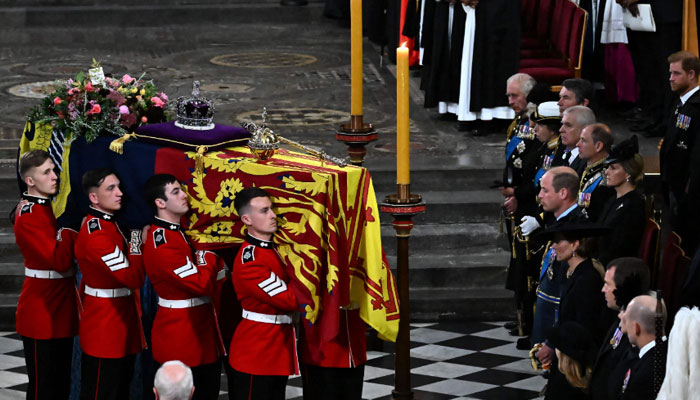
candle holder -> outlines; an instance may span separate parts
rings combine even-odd
[[[336,132],[336,139],[348,145],[348,154],[350,158],[350,163],[357,166],[362,166],[366,154],[366,150],[365,146],[371,142],[377,140],[378,134],[371,123],[363,123],[363,115],[351,115],[350,122],[346,124],[342,124]]]
[[[413,224],[413,216],[425,212],[426,206],[420,195],[410,193],[410,184],[397,184],[397,193],[387,196],[380,205],[380,212],[391,213],[394,219],[393,226],[396,232],[397,244],[397,276],[400,310],[399,330],[396,345],[395,370],[395,387],[392,393],[392,399],[413,399],[413,393],[411,389],[410,374],[410,304],[408,271],[409,267],[408,256],[409,251],[408,242]]]

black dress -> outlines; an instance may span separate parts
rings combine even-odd
[[[601,213],[599,223],[613,230],[599,239],[598,246],[598,259],[605,267],[611,261],[619,257],[638,257],[641,242],[646,220],[645,207],[645,202],[640,192],[634,190],[618,198],[614,197],[609,199]]]
[[[603,283],[601,275],[594,267],[591,259],[586,259],[578,265],[570,277],[565,280],[562,286],[561,298],[559,307],[557,324],[567,321],[574,321],[588,329],[598,346],[602,340],[602,335],[598,335],[600,314],[604,306],[604,298],[601,290]],[[558,369],[558,363],[554,362],[552,367],[546,390],[545,399],[564,399],[568,400],[579,399],[587,399],[588,395],[580,389],[574,388],[567,382],[565,377]]]

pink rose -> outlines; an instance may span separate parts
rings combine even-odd
[[[122,114],[128,114],[129,112],[129,108],[125,105],[121,105],[119,108],[119,113]]]
[[[158,97],[155,96],[150,99],[154,106],[159,108],[163,108],[165,105],[165,103],[160,99],[162,98]]]
[[[144,123],[145,123],[149,120],[148,119],[146,116],[142,116],[141,118],[141,122]]]
[[[164,101],[168,101],[168,96],[163,92],[162,92],[157,95]]]
[[[123,83],[128,85],[129,84],[135,80],[134,78],[127,74],[126,74],[122,77],[122,81]]]
[[[101,112],[101,108],[99,104],[94,104],[91,109],[87,112],[87,115],[95,114],[99,114]]]
[[[58,105],[61,104],[62,101],[60,97],[56,96],[53,100],[54,105]]]
[[[91,82],[88,82],[85,87],[85,88],[87,92],[92,92],[94,90],[92,85]]]

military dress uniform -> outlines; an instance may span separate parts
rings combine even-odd
[[[80,323],[80,341],[83,352],[81,379],[81,399],[124,399],[129,397],[129,385],[133,372],[135,355],[145,348],[145,340],[140,318],[140,305],[138,291],[145,281],[141,257],[141,241],[140,232],[134,231],[128,244],[112,215],[90,207],[87,217],[83,223],[75,245],[77,260],[82,273],[81,293],[83,308]]]
[[[302,324],[300,343],[301,351],[301,370],[304,396],[304,400],[322,400],[326,399],[345,400],[361,400],[364,374],[364,366],[367,360],[366,351],[366,326],[359,313],[359,309],[341,309],[337,336],[324,344],[320,351],[311,351],[310,347],[323,342],[321,329],[312,330],[308,324]]]
[[[234,261],[232,276],[234,287],[242,308],[242,319],[236,328],[230,347],[229,362],[234,371],[233,399],[284,399],[286,383],[289,375],[299,374],[294,328],[291,313],[297,310],[297,300],[290,286],[290,276],[274,242],[259,239],[247,234],[243,243]]]
[[[171,360],[180,360],[191,368],[196,389],[193,399],[217,399],[219,395],[221,368],[220,358],[225,354],[213,301],[225,277],[225,270],[221,261],[214,253],[203,251],[194,252],[180,225],[156,218],[145,241],[143,253],[143,261],[146,272],[158,297],[158,309],[151,330],[153,359],[161,364]]]
[[[682,104],[678,98],[674,107],[660,151],[660,169],[662,182],[671,214],[670,222],[674,230],[678,232],[682,239],[682,245],[687,254],[693,254],[700,237],[697,227],[700,223],[700,208],[696,205],[700,203],[700,148],[695,141],[700,132],[700,91],[696,91]]]
[[[543,342],[548,332],[557,320],[562,291],[564,283],[564,278],[568,264],[556,261],[556,254],[552,247],[552,243],[550,240],[545,246],[538,278],[539,282],[536,291],[536,302],[534,319],[531,337],[531,344],[534,345]],[[546,228],[557,222],[576,222],[587,221],[587,217],[584,210],[581,207],[577,206],[565,215],[560,215],[559,221],[550,213],[545,213],[544,221]]]
[[[16,320],[16,332],[22,337],[29,382],[27,392],[27,399],[66,399],[70,393],[70,373],[72,360],[73,338],[78,332],[78,307],[73,258],[73,244],[78,232],[65,228],[58,229],[49,199],[25,194],[21,197],[27,202],[21,206],[16,216],[14,224],[15,240],[24,258],[25,270],[25,278],[17,305]]]
[[[578,196],[578,205],[586,210],[588,216],[591,221],[599,221],[604,207],[609,199],[615,195],[615,190],[606,186],[605,177],[605,170],[608,166],[604,163],[605,159],[601,159],[590,166],[586,166],[581,178]]]

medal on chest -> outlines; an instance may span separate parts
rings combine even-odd
[[[550,255],[549,266],[546,273],[549,280],[553,280],[554,277],[553,264],[556,258],[556,253],[552,248],[552,250]]]
[[[691,122],[691,117],[681,113],[678,113],[676,117],[676,122],[675,127],[686,131],[689,127]]]
[[[578,205],[581,207],[586,208],[590,205],[591,193],[581,192],[583,193],[579,193],[578,200]]]
[[[611,345],[613,349],[616,349],[619,345],[623,336],[623,334],[619,326],[618,326],[613,336],[610,341],[610,345]]]

